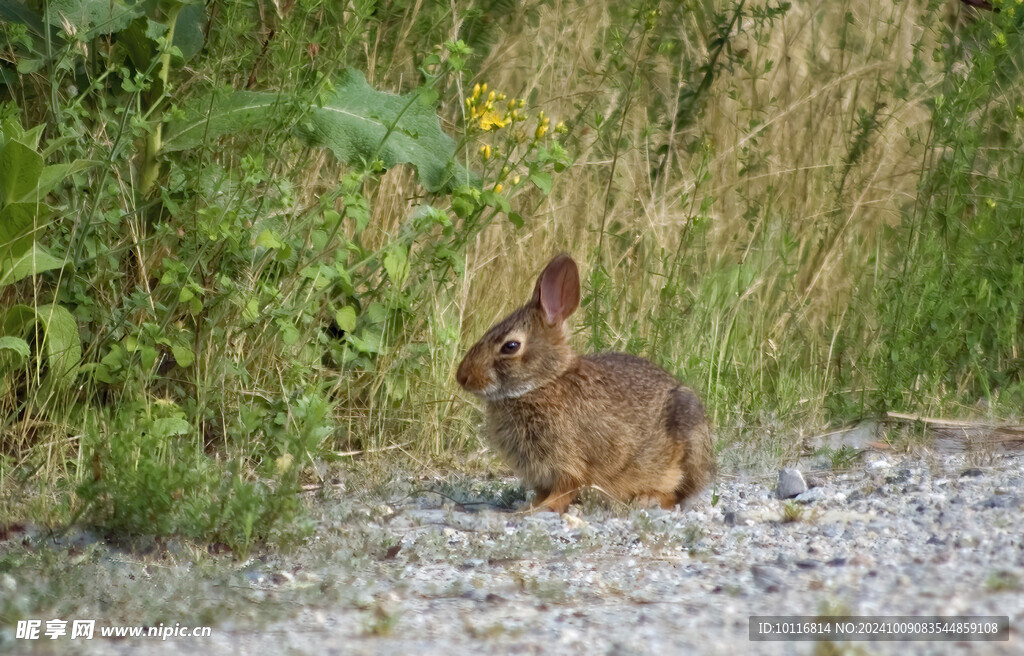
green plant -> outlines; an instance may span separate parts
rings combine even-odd
[[[876,358],[879,404],[902,409],[927,404],[931,398],[966,403],[1003,396],[1012,404],[1024,398],[1024,360],[1019,356],[1024,345],[1024,210],[1024,162],[1020,155],[1024,146],[1024,94],[1021,90],[1022,68],[1015,54],[1024,44],[1020,16],[1011,8],[970,24],[948,50],[939,52],[946,74],[932,105],[933,131],[927,144],[927,162],[916,199],[889,237],[894,246],[889,264],[891,274],[877,293],[881,343]]]

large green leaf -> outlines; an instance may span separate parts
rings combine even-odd
[[[182,8],[177,17],[173,41],[173,45],[179,48],[185,61],[189,60],[201,50],[204,42],[204,33],[206,18],[205,5],[201,2],[196,2]]]
[[[30,348],[27,342],[23,339],[19,337],[9,336],[0,336],[0,351],[10,351],[22,358],[27,358],[30,354]]]
[[[327,148],[342,162],[351,165],[380,159],[386,169],[401,164],[410,164],[416,167],[421,184],[430,191],[437,191],[450,186],[466,173],[454,161],[455,141],[443,132],[436,111],[415,92],[402,96],[378,91],[369,86],[360,72],[348,69],[342,73],[336,87],[316,106],[307,105],[294,98],[279,93],[240,91],[222,91],[199,99],[186,109],[185,117],[171,122],[165,132],[164,150],[173,151],[191,148],[229,134],[281,124],[283,116],[297,112],[302,115],[296,130],[313,145]]]
[[[91,167],[96,165],[97,162],[86,160],[76,160],[69,163],[58,164],[45,166],[40,173],[38,184],[38,193],[40,198],[53,191],[56,186],[75,173],[86,170]],[[49,150],[52,148],[52,144],[46,149]]]
[[[0,248],[0,288],[18,281],[31,275],[35,275],[46,271],[60,268],[64,265],[64,261],[51,255],[34,241],[26,251],[17,255],[11,255]]]
[[[25,251],[32,240],[31,231],[35,224],[37,216],[41,211],[48,212],[50,207],[32,202],[16,202],[7,205],[0,210],[0,258],[9,257],[13,254],[19,254]]]
[[[34,307],[22,304],[11,307],[3,316],[2,330],[5,335],[18,336],[28,333],[37,322],[43,327],[43,342],[49,368],[49,379],[58,384],[68,384],[73,381],[82,355],[77,325],[73,315],[63,306],[56,304],[50,304]]]
[[[16,201],[22,200],[37,188],[40,175],[43,168],[43,160],[40,154],[30,147],[16,140],[11,140],[6,142],[0,154],[0,207]]]
[[[78,36],[83,40],[90,40],[98,35],[115,33],[123,29],[137,16],[144,12],[144,2],[129,4],[115,0],[48,0],[49,13],[47,17],[50,24],[56,27],[61,27],[66,23],[74,27]]]
[[[386,169],[404,163],[415,165],[421,184],[429,190],[436,191],[451,185],[458,172],[453,166],[455,142],[442,131],[436,112],[417,91],[401,96],[375,90],[369,86],[361,72],[349,69],[343,71],[332,93],[323,99],[322,105],[312,108],[305,120],[300,123],[300,132],[314,144],[326,147],[341,161],[351,164],[363,160],[381,159]]]
[[[286,99],[278,93],[227,90],[200,98],[187,109],[184,118],[172,121],[167,127],[162,148],[166,151],[175,151],[193,148],[222,136],[274,125],[286,107]]]

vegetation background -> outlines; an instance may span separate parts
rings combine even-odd
[[[303,533],[300,486],[319,483],[329,462],[406,460],[418,467],[487,468],[473,402],[458,391],[452,373],[469,343],[528,294],[535,274],[553,253],[566,249],[583,264],[585,298],[575,324],[580,349],[629,351],[651,358],[698,389],[718,430],[719,453],[735,466],[794,458],[805,436],[889,410],[1005,419],[1019,417],[1024,397],[1024,101],[1021,2],[992,0],[998,13],[950,0],[683,0],[253,1],[6,0],[0,14],[0,521],[89,522],[129,533],[185,534],[239,549]]]

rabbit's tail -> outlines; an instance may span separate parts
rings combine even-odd
[[[716,468],[712,433],[705,417],[703,408],[695,394],[691,390],[684,388],[677,388],[672,394],[668,403],[666,428],[670,435],[683,444],[683,450],[679,464],[681,476],[675,489],[676,503],[684,503],[705,488],[715,476]]]

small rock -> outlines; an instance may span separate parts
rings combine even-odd
[[[980,507],[985,509],[998,508],[1019,508],[1022,504],[1021,498],[1012,495],[1004,494],[997,494],[987,499],[979,504]]]
[[[804,492],[808,489],[803,477],[800,471],[794,468],[784,468],[779,471],[777,490],[777,494],[780,499],[785,499],[794,497]]]
[[[562,515],[562,519],[567,527],[571,530],[579,530],[587,527],[588,523],[583,519],[575,515],[567,514]]]
[[[820,487],[812,487],[806,491],[797,495],[795,498],[796,503],[809,504],[823,500],[826,496],[824,489]]]
[[[890,468],[892,465],[882,454],[873,454],[865,457],[867,470],[878,471]]]
[[[785,585],[785,578],[783,572],[775,567],[759,565],[753,565],[751,569],[755,584],[763,591],[768,593],[777,592]]]

